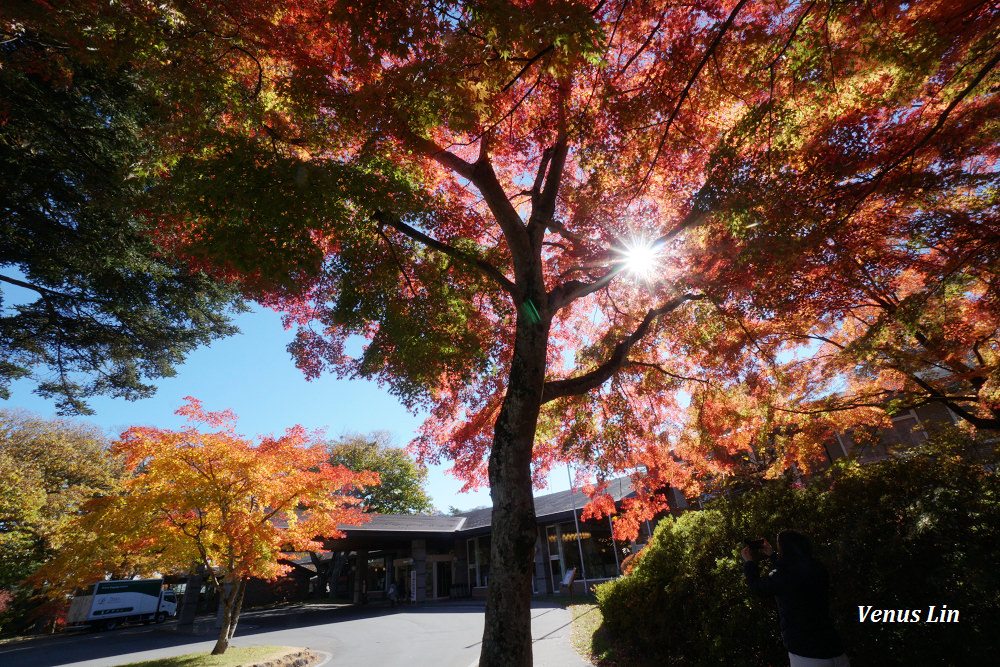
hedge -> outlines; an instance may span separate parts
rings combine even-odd
[[[630,575],[597,586],[596,593],[608,633],[618,641],[626,642],[647,664],[763,666],[787,664],[787,655],[781,646],[774,600],[750,597],[742,576],[739,551],[746,536],[767,536],[772,543],[780,528],[798,528],[811,536],[817,556],[829,567],[832,584],[832,615],[854,665],[967,665],[996,664],[996,649],[1000,644],[1000,480],[994,464],[970,459],[960,432],[943,433],[936,442],[903,456],[872,463],[844,462],[802,486],[782,479],[743,497],[714,501],[701,510],[662,520]],[[859,606],[875,609],[920,609],[921,623],[859,622]],[[959,611],[958,623],[927,623],[927,610],[931,606]]]

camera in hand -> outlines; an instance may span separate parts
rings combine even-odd
[[[753,550],[758,550],[763,548],[764,538],[745,538],[744,542],[746,546]]]

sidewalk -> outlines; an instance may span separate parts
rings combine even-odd
[[[581,658],[571,644],[572,616],[570,611],[553,603],[549,610],[540,606],[547,603],[532,603],[533,664],[537,667],[589,667],[590,663]],[[552,615],[552,620],[543,623],[542,615]],[[545,630],[550,625],[556,625],[553,629]]]

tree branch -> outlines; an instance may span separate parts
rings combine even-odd
[[[949,104],[939,116],[934,126],[916,143],[891,163],[883,167],[872,179],[870,184],[844,215],[838,219],[838,223],[846,222],[857,210],[865,200],[874,193],[886,175],[918,152],[944,125],[950,115],[961,101],[965,99],[975,88],[1000,62],[1000,50],[985,65],[975,77]]]
[[[627,360],[628,364],[653,369],[669,377],[679,380],[695,382],[701,383],[706,385],[710,385],[710,382],[705,379],[679,375],[668,371],[658,364],[633,360]]]
[[[506,84],[501,88],[501,92],[505,92],[512,86],[543,56],[553,49],[553,45],[549,44],[528,61],[516,75]]]
[[[552,231],[566,239],[576,246],[586,246],[586,240],[574,233],[569,231],[564,225],[555,219],[551,219],[548,223],[548,230]]]
[[[428,247],[473,267],[496,282],[498,286],[513,296],[515,292],[515,285],[495,267],[482,259],[464,253],[456,248],[431,237],[405,223],[396,216],[389,216],[380,211],[376,211],[374,216],[380,224],[389,226],[410,238],[419,242]]]
[[[655,167],[665,145],[671,126],[690,91],[705,65],[712,56],[715,50],[741,10],[748,0],[740,0],[721,27],[715,38],[706,51],[681,93],[669,117],[649,168],[638,187],[640,191],[646,184]]]
[[[533,206],[536,205],[536,200],[540,195],[549,163],[552,157],[553,147],[548,147],[543,150],[536,176],[531,189],[526,193],[531,194]]]
[[[532,259],[535,255],[524,223],[507,196],[498,178],[488,155],[481,155],[473,167],[473,171],[469,179],[481,193],[503,234],[511,253],[516,283],[530,282],[528,277],[531,272]],[[515,299],[520,299],[514,291]]]
[[[66,294],[43,287],[39,286],[7,276],[0,274],[0,281],[9,283],[13,285],[34,291],[42,295],[43,297],[52,296],[68,299],[77,299],[78,297]]]
[[[411,131],[405,131],[405,139],[417,149],[446,168],[471,181],[473,177],[474,165],[452,153],[431,140],[419,136]]]
[[[926,381],[912,374],[907,374],[914,382],[925,390],[929,395],[929,397],[943,403],[958,415],[977,428],[996,429],[1000,428],[1000,419],[993,418],[993,419],[980,417],[972,413],[965,408],[957,404],[952,397],[949,397],[942,393]]]
[[[515,280],[525,277],[529,268],[525,263],[531,256],[531,248],[523,221],[508,198],[493,168],[488,153],[481,151],[480,156],[473,165],[441,147],[433,141],[419,136],[411,131],[403,130],[404,139],[420,151],[443,166],[469,181],[479,190],[502,232],[514,259]],[[515,296],[515,300],[519,300],[514,291],[508,290]]]
[[[557,286],[549,292],[549,299],[550,307],[553,313],[566,306],[578,299],[598,291],[602,289],[610,283],[612,279],[620,273],[621,266],[610,270],[594,282],[588,283],[576,280],[568,281]]]
[[[660,307],[648,311],[636,329],[619,343],[615,347],[607,359],[595,369],[582,375],[565,379],[546,382],[543,389],[542,404],[567,396],[582,394],[598,387],[615,374],[628,360],[628,355],[634,345],[648,333],[654,321],[660,316],[673,310],[686,302],[707,298],[702,294],[685,294],[676,297]]]
[[[536,245],[540,244],[549,223],[554,217],[556,201],[567,158],[569,145],[565,111],[566,95],[565,85],[560,84],[560,92],[558,98],[558,126],[556,143],[543,155],[542,165],[536,178],[534,190],[537,194],[532,194],[532,209],[527,226],[528,235]],[[541,175],[547,162],[548,168],[543,180]]]
[[[622,76],[628,68],[647,48],[661,27],[666,12],[662,12],[657,22],[646,39],[636,52],[629,58],[619,71],[618,76]]]
[[[413,298],[417,298],[417,293],[404,265],[400,261],[390,240],[383,230],[383,224],[379,218],[380,212],[376,212],[376,219],[380,223],[377,229],[378,235],[386,242],[391,254],[404,278]]]

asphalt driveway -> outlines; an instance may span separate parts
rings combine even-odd
[[[247,612],[242,616],[232,645],[281,645],[307,647],[329,658],[323,667],[358,666],[398,667],[472,667],[477,663],[484,621],[484,604],[468,601],[424,604],[397,608],[326,605],[295,606],[281,609]],[[110,632],[66,634],[0,645],[0,665],[7,667],[114,667],[123,663],[200,651],[209,651],[214,644],[214,635],[209,622],[202,622],[203,631],[197,634],[180,634],[172,622],[162,626],[142,626]],[[584,667],[588,664],[580,658],[569,643],[571,617],[568,611],[547,601],[532,604],[532,622],[534,665],[552,667]]]

